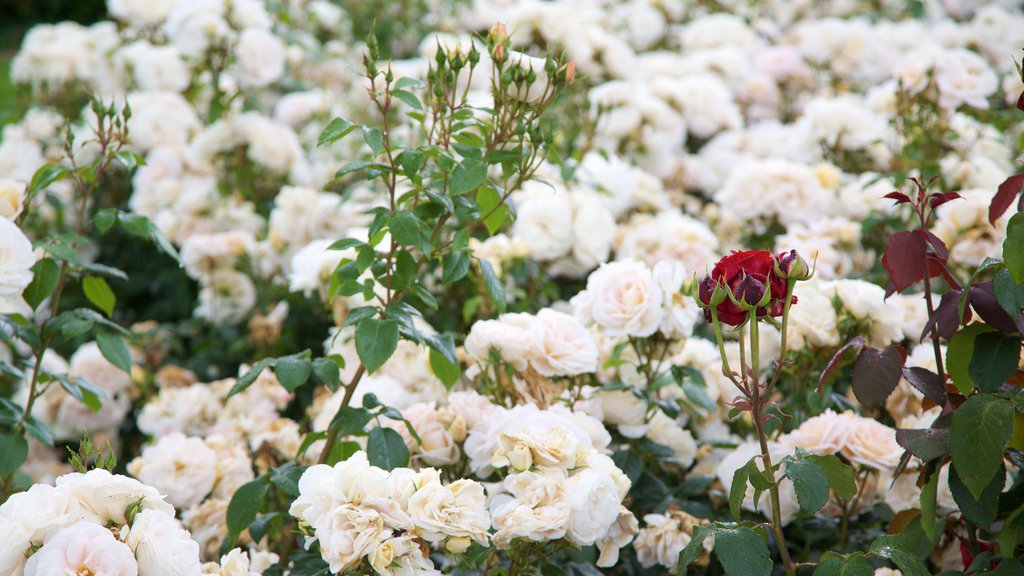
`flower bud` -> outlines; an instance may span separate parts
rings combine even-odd
[[[475,44],[472,44],[468,56],[468,60],[471,68],[476,66],[480,59],[480,54],[477,50]]]
[[[736,286],[734,294],[735,302],[743,308],[754,309],[765,306],[770,299],[770,292],[764,282],[751,275],[745,275]]]
[[[801,281],[808,280],[813,276],[813,272],[809,267],[804,259],[794,250],[791,250],[777,259],[775,263],[775,273],[782,279]]]
[[[701,307],[712,307],[717,306],[725,301],[726,297],[726,292],[721,286],[717,280],[710,276],[708,276],[701,280],[698,286],[698,302]]]
[[[464,419],[460,416],[456,416],[449,425],[447,429],[448,432],[452,437],[455,442],[461,442],[465,440],[468,434],[467,425]]]
[[[494,24],[490,30],[487,37],[488,41],[497,44],[503,43],[508,37],[507,27],[504,23],[500,22]]]
[[[470,538],[466,537],[453,537],[455,536],[447,538],[445,545],[445,550],[450,553],[455,554],[463,554],[468,549],[471,544]]]
[[[517,443],[511,452],[506,455],[508,459],[511,467],[518,472],[529,470],[533,463],[532,454],[530,448],[526,445],[522,443]]]
[[[561,71],[564,75],[564,84],[571,84],[575,76],[576,69],[576,65],[575,61],[570,61],[562,67]]]

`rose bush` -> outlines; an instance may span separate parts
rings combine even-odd
[[[1024,570],[1024,482],[1019,428],[1024,277],[1019,124],[1024,81],[1008,54],[1024,45],[1021,2],[701,2],[681,0],[411,2],[110,0],[108,22],[42,24],[29,30],[10,65],[17,98],[0,102],[0,576],[65,572],[206,576],[648,574],[683,573],[770,576],[1015,574]]]

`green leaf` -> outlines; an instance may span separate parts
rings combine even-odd
[[[498,191],[493,188],[489,187],[479,187],[476,198],[477,202],[480,209],[481,217],[490,234],[494,234],[503,224],[507,216],[508,211],[506,206],[502,203],[502,199]]]
[[[256,363],[248,372],[238,378],[230,390],[227,397],[229,398],[245,390],[255,382],[264,369],[269,366],[273,366],[276,361],[276,358],[264,358]]]
[[[309,358],[309,350],[296,354],[278,358],[274,366],[274,372],[282,386],[290,392],[294,392],[298,387],[305,383],[308,379],[312,369],[312,364]]]
[[[96,343],[103,356],[112,364],[126,373],[130,375],[132,362],[131,353],[121,337],[101,331],[96,332]]]
[[[329,425],[329,429],[337,429],[340,437],[365,434],[365,427],[374,417],[372,413],[363,408],[358,408],[350,406],[346,406],[336,414]]]
[[[722,565],[727,576],[771,576],[773,565],[765,539],[752,529],[744,526],[732,529],[721,529],[716,532],[714,550],[719,561]]]
[[[102,311],[109,317],[111,316],[116,302],[116,298],[112,290],[107,283],[102,277],[92,276],[87,276],[82,283],[83,292],[89,301]]]
[[[326,248],[329,250],[345,250],[349,248],[358,248],[364,246],[365,242],[355,238],[344,238],[336,241]]]
[[[873,576],[875,573],[874,568],[868,559],[864,556],[860,554],[854,554],[844,558],[837,556],[830,557],[819,562],[814,571],[812,576]]]
[[[409,462],[409,450],[400,434],[391,428],[377,427],[370,431],[367,443],[367,456],[370,464],[388,470],[407,466]]]
[[[417,268],[415,259],[408,250],[398,250],[395,255],[394,262],[394,272],[391,279],[391,286],[393,290],[403,290],[408,287],[416,280],[417,274]]]
[[[993,291],[1000,306],[1013,318],[1020,314],[1024,306],[1024,283],[1020,284],[1015,283],[1009,271],[1004,268],[998,271],[993,278],[992,283]]]
[[[847,500],[853,497],[857,493],[857,489],[854,479],[854,472],[851,466],[844,463],[835,455],[810,455],[806,458],[815,462],[821,467],[827,478],[829,486],[834,493],[839,497]]]
[[[69,174],[66,168],[60,166],[47,164],[39,168],[34,174],[26,190],[27,195],[31,197],[41,190],[66,177]]]
[[[375,156],[380,154],[383,149],[383,143],[384,141],[382,132],[378,128],[362,126],[362,129],[365,142],[370,148]]]
[[[178,264],[179,268],[183,267],[183,263],[178,252],[155,223],[149,221],[148,226],[148,236],[164,253],[172,258]]]
[[[228,533],[221,551],[229,550],[234,547],[239,535],[251,525],[264,502],[268,488],[268,484],[261,479],[256,479],[243,485],[234,493],[227,508],[226,519]]]
[[[391,236],[398,244],[410,246],[418,245],[422,236],[422,231],[423,223],[411,212],[407,210],[400,210],[391,218],[390,225]]]
[[[103,209],[96,212],[93,219],[93,224],[101,234],[105,234],[113,225],[117,219],[117,212],[113,209]]]
[[[398,90],[392,93],[392,94],[400,100],[416,110],[422,110],[422,105],[417,97],[413,94],[407,91],[402,90]]]
[[[355,332],[355,341],[357,354],[366,368],[367,372],[372,374],[386,362],[396,350],[399,332],[398,321],[389,319],[383,320],[372,318],[366,318],[357,325]]]
[[[143,238],[148,237],[149,229],[149,221],[147,217],[141,214],[125,212],[118,212],[118,218],[122,228],[130,234]]]
[[[317,148],[326,144],[333,143],[346,136],[360,126],[354,124],[343,118],[338,117],[333,119],[321,133],[318,139]]]
[[[829,496],[829,483],[824,471],[815,461],[808,459],[795,458],[787,459],[784,473],[793,483],[801,514],[808,515],[815,513],[827,503]]]
[[[999,470],[983,491],[980,498],[975,498],[963,482],[955,466],[950,467],[949,478],[949,488],[955,502],[963,515],[983,529],[990,530],[993,523],[999,511],[999,498],[1004,488],[1006,475],[1004,466],[1000,465]]]
[[[734,519],[740,520],[742,502],[745,498],[747,486],[750,474],[750,467],[756,464],[753,457],[749,462],[737,470],[733,477],[730,488],[729,497],[729,501],[730,511]]]
[[[321,383],[325,385],[329,390],[333,392],[337,391],[340,386],[340,370],[341,366],[333,359],[329,357],[327,358],[317,358],[312,361],[312,370]],[[340,359],[339,355],[333,357]]]
[[[334,178],[336,179],[356,171],[368,168],[375,168],[384,170],[390,168],[387,164],[369,161],[356,161],[343,166],[335,173]]]
[[[443,354],[432,348],[429,353],[429,360],[431,368],[434,373],[445,385],[449,391],[458,380],[461,375],[461,366],[457,362],[453,364]]]
[[[937,533],[936,526],[936,515],[938,482],[939,474],[938,470],[930,467],[928,479],[921,491],[919,502],[921,513],[920,520],[923,532],[931,543],[935,545]]]
[[[500,280],[497,276],[490,262],[485,259],[481,259],[480,262],[481,271],[489,297],[495,304],[500,314],[504,313],[507,306],[507,302],[504,287]]]
[[[445,255],[442,261],[443,266],[442,283],[447,285],[459,281],[467,275],[470,264],[470,257],[468,249],[454,251]]]
[[[1012,512],[1003,524],[999,532],[998,539],[1000,550],[1003,555],[1009,555],[1024,538],[1024,504]]]
[[[960,474],[960,478],[975,498],[980,498],[1001,466],[1004,450],[1013,430],[1014,423],[1013,406],[1010,402],[990,394],[980,394],[970,398],[954,412],[952,419],[950,445],[953,465]]]
[[[947,348],[946,361],[947,372],[962,395],[970,395],[974,388],[974,383],[971,378],[969,368],[974,353],[975,341],[980,334],[988,332],[995,332],[992,328],[982,323],[972,323],[958,330],[951,339]]]
[[[478,159],[466,158],[454,168],[449,181],[449,194],[453,196],[461,195],[475,190],[481,186],[485,181],[487,177],[487,165]]]
[[[687,576],[688,572],[688,565],[695,561],[701,556],[704,551],[703,544],[707,536],[717,532],[717,528],[713,525],[703,525],[694,528],[690,542],[680,551],[677,561],[677,576]]]
[[[4,475],[12,473],[19,469],[26,459],[28,454],[28,442],[22,435],[11,432],[0,434],[0,475]]]
[[[871,544],[870,553],[891,560],[902,572],[906,576],[931,576],[922,560],[908,549],[909,547],[903,535],[881,535]]]
[[[1012,274],[1014,281],[1018,284],[1024,283],[1024,238],[1024,212],[1018,212],[1011,217],[1007,225],[1006,236],[1003,245],[1003,260],[1007,269]]]
[[[115,159],[127,170],[130,172],[139,166],[145,165],[145,161],[142,157],[135,153],[127,150],[122,150],[114,154]]]
[[[1021,338],[1008,336],[999,333],[986,333],[977,336],[968,369],[968,373],[971,379],[982,392],[993,392],[1003,384],[1016,372],[1021,353]]]
[[[38,261],[32,268],[34,274],[32,281],[23,292],[23,297],[33,310],[37,309],[40,304],[52,293],[58,283],[59,275],[59,265],[51,258],[47,257]]]

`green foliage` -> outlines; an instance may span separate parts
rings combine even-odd
[[[970,398],[953,413],[950,441],[953,466],[974,499],[980,499],[1001,466],[1004,450],[1014,428],[1013,403],[992,394],[980,394]]]

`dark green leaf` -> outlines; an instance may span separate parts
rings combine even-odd
[[[854,554],[844,559],[837,556],[830,557],[819,562],[814,571],[812,576],[873,576],[875,573],[874,568],[868,559],[860,554]]]
[[[27,195],[31,197],[41,190],[66,177],[68,173],[66,169],[60,166],[52,165],[47,164],[39,168],[34,174],[26,190]]]
[[[310,353],[308,350],[301,353],[283,357],[277,359],[274,366],[274,372],[282,386],[290,392],[294,392],[298,387],[305,383],[308,379],[312,369],[312,364],[309,358]]]
[[[949,487],[954,500],[965,517],[986,530],[990,530],[999,510],[999,498],[1005,484],[1005,468],[1000,466],[998,471],[983,491],[980,498],[975,498],[962,481],[956,467],[951,465],[949,475]]]
[[[221,551],[228,550],[234,547],[239,535],[251,525],[264,502],[268,487],[267,483],[260,479],[256,479],[241,486],[232,497],[228,506],[226,514],[226,521],[228,533]]]
[[[854,479],[854,473],[852,468],[848,465],[844,463],[835,455],[809,455],[807,458],[817,463],[822,469],[825,474],[830,488],[838,497],[848,500],[856,495],[857,489]]]
[[[312,371],[320,382],[333,392],[337,391],[340,385],[340,366],[333,358],[317,358],[312,361]],[[341,358],[336,356],[334,358]]]
[[[916,555],[910,551],[903,535],[881,535],[873,542],[870,548],[870,553],[885,558],[895,563],[905,576],[931,576],[922,560]]]
[[[383,320],[372,318],[367,318],[358,323],[355,333],[356,350],[368,373],[373,373],[389,359],[396,349],[399,331],[397,321],[389,319]]]
[[[380,154],[383,149],[383,143],[384,141],[382,132],[378,128],[362,126],[362,128],[364,139],[367,144],[370,148],[375,156]]]
[[[910,453],[926,462],[949,454],[949,441],[950,431],[946,429],[896,429],[896,441]]]
[[[369,161],[356,161],[343,166],[335,173],[334,177],[335,179],[340,178],[352,172],[358,171],[366,168],[387,169],[390,167],[386,164]]]
[[[103,209],[96,212],[94,216],[93,223],[97,229],[101,234],[105,234],[112,226],[116,222],[117,216],[116,210],[112,209]]]
[[[51,258],[46,258],[39,260],[32,268],[34,274],[32,282],[27,286],[23,293],[23,297],[33,310],[37,309],[40,304],[53,292],[57,284],[59,276],[59,265]]]
[[[401,435],[391,428],[378,427],[371,430],[367,442],[367,456],[370,464],[388,470],[407,466],[409,462],[409,451]]]
[[[480,265],[482,274],[489,297],[495,304],[500,314],[504,313],[507,306],[507,302],[504,288],[502,283],[495,273],[493,268],[489,261],[485,259],[480,259]]]
[[[398,90],[392,93],[392,94],[400,100],[416,110],[422,110],[422,105],[414,94],[403,90]]]
[[[920,519],[923,532],[932,544],[934,545],[936,541],[936,513],[938,484],[939,472],[933,466],[929,471],[928,479],[921,491],[919,500],[921,513]]]
[[[26,460],[28,453],[28,443],[24,437],[19,434],[9,432],[0,434],[0,474],[5,475],[15,472]]]
[[[981,392],[993,392],[1016,372],[1021,352],[1021,338],[1004,335],[1000,333],[986,333],[977,336],[968,370],[971,379]]]
[[[228,397],[229,398],[245,390],[255,382],[264,369],[269,366],[273,366],[276,361],[276,358],[264,358],[256,363],[250,370],[236,380],[229,392]]]
[[[399,210],[391,219],[390,223],[391,237],[399,244],[409,246],[419,245],[422,234],[423,223],[411,212],[407,210]]]
[[[795,459],[787,459],[784,474],[792,481],[801,513],[808,516],[818,511],[827,503],[829,495],[829,483],[824,471],[814,460],[797,458]]]
[[[953,464],[960,474],[960,478],[975,498],[980,498],[1001,466],[1004,450],[1013,430],[1014,422],[1013,405],[1009,402],[991,394],[980,394],[970,398],[953,413],[950,442]]]
[[[345,250],[349,248],[356,248],[361,247],[366,244],[361,240],[353,238],[343,238],[332,243],[326,250]]]
[[[96,341],[99,349],[104,357],[115,366],[130,375],[132,362],[131,354],[127,346],[120,336],[107,333],[99,330],[96,334]]]
[[[746,490],[750,474],[750,467],[755,465],[755,459],[751,459],[747,464],[737,470],[733,477],[730,488],[729,497],[729,501],[730,511],[734,519],[739,520],[741,513],[741,507],[746,495]]]
[[[773,565],[765,539],[752,529],[744,526],[731,529],[720,529],[715,534],[715,553],[727,576],[771,576]]]
[[[461,375],[461,366],[457,362],[453,364],[443,354],[432,348],[429,353],[429,361],[431,368],[435,375],[445,384],[446,388],[450,390],[458,380]]]
[[[373,414],[364,408],[358,408],[350,406],[346,406],[336,414],[330,423],[329,429],[337,429],[340,437],[365,434],[365,427],[373,418]]]
[[[990,327],[980,322],[970,324],[957,331],[950,340],[947,350],[946,359],[947,372],[962,395],[970,395],[974,388],[974,383],[971,379],[969,368],[974,352],[975,340],[980,334],[995,331]]]
[[[1004,268],[999,270],[993,278],[992,283],[993,291],[1000,306],[1013,318],[1020,314],[1024,308],[1024,283],[1019,284],[1015,283],[1009,271]]]
[[[443,263],[442,284],[451,284],[460,280],[467,275],[470,263],[470,258],[468,249],[454,251],[446,255],[443,259]]]

